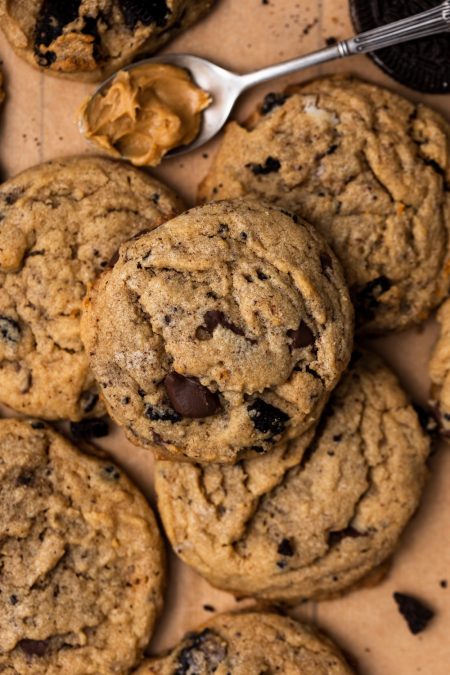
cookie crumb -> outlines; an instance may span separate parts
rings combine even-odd
[[[399,611],[405,619],[412,634],[416,635],[425,630],[429,622],[434,616],[434,611],[432,610],[416,598],[410,595],[397,592],[394,592],[393,597],[398,606]]]

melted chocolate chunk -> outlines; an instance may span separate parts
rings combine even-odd
[[[81,0],[65,0],[65,3],[58,0],[44,0],[41,4],[40,10],[36,20],[36,26],[34,38],[34,51],[40,66],[47,67],[56,60],[56,54],[49,52],[42,51],[42,47],[47,47],[63,33],[64,27],[78,18]]]
[[[261,399],[257,398],[252,404],[247,407],[251,419],[256,429],[264,434],[270,433],[272,437],[282,433],[289,418],[289,417],[285,412]]]
[[[204,315],[204,324],[196,329],[196,337],[201,340],[210,339],[215,329],[220,325],[236,334],[240,336],[244,336],[244,332],[232,323],[228,321],[224,313],[216,310],[209,310]]]
[[[270,156],[265,160],[265,163],[263,164],[250,163],[245,166],[250,169],[254,175],[264,175],[279,171],[281,164],[279,160]]]
[[[287,336],[292,340],[291,344],[293,348],[303,348],[314,344],[314,334],[305,322],[301,321],[298,328],[294,330],[293,329],[287,330]]]
[[[395,592],[393,595],[394,599],[398,606],[399,611],[405,619],[412,634],[417,634],[423,631],[427,626],[429,622],[434,616],[434,612],[420,601],[411,595]]]
[[[15,320],[9,317],[4,316],[0,316],[0,339],[7,342],[14,343],[18,343],[21,338],[21,328],[19,323]]]
[[[125,22],[130,29],[134,30],[139,22],[145,26],[153,24],[153,23],[160,27],[165,26],[171,12],[165,0],[119,0],[119,4],[123,14]]]
[[[290,539],[284,538],[280,543],[278,546],[277,551],[279,554],[284,556],[291,557],[294,555],[294,548]]]
[[[144,414],[147,418],[153,421],[168,421],[172,423],[177,423],[182,419],[181,415],[176,412],[176,411],[169,408],[160,408],[147,404]]]
[[[219,636],[209,629],[205,629],[200,633],[191,633],[187,635],[185,639],[187,643],[180,652],[177,659],[176,670],[174,670],[174,675],[192,675],[203,672],[214,673],[227,656],[227,648],[225,643]]]
[[[270,92],[265,96],[261,107],[261,111],[262,115],[266,115],[272,111],[275,107],[282,106],[289,96],[279,93]]]
[[[17,646],[28,656],[34,656],[41,657],[45,655],[49,646],[48,641],[44,640],[38,640],[24,639],[19,642]]]
[[[219,395],[210,391],[209,389],[193,378],[186,377],[175,372],[171,372],[165,377],[164,382],[165,388],[170,402],[174,410],[182,416],[190,418],[202,418],[210,416],[216,413],[220,408],[220,402]]]
[[[70,422],[70,431],[74,439],[79,441],[94,438],[99,438],[108,435],[109,431],[108,421],[104,418],[90,418],[76,422]]]
[[[364,319],[369,320],[374,318],[376,310],[380,303],[379,298],[391,288],[392,283],[386,276],[382,275],[372,280],[356,292],[356,305],[358,310]]]
[[[348,527],[339,531],[333,531],[329,532],[328,537],[328,545],[333,546],[337,544],[345,538],[356,538],[361,537],[366,535],[358,531],[351,526]]]

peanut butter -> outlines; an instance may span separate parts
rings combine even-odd
[[[201,113],[211,102],[210,95],[195,85],[187,72],[181,68],[166,64],[150,63],[125,71],[119,72],[105,93],[99,93],[85,103],[81,111],[83,128],[86,137],[94,142],[113,156],[125,158],[137,166],[156,166],[168,151],[181,145],[186,145],[193,141],[199,133],[201,121]]]

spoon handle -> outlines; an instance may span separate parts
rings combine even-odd
[[[445,1],[433,8],[407,18],[367,31],[347,40],[340,41],[335,45],[300,57],[241,76],[240,81],[243,90],[256,84],[340,58],[370,52],[404,42],[439,33],[450,31],[450,0]]]

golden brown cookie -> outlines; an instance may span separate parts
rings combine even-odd
[[[178,645],[164,656],[147,660],[135,671],[135,675],[211,675],[259,675],[273,673],[279,673],[285,675],[352,675],[354,672],[335,645],[312,627],[273,613],[252,611],[244,613],[230,613],[218,615],[194,632],[188,633]]]
[[[353,334],[352,309],[340,266],[323,239],[309,225],[274,207],[240,200],[210,204],[188,211],[157,229],[121,247],[119,260],[97,283],[83,313],[82,332],[91,365],[109,412],[133,442],[154,449],[167,458],[206,462],[233,462],[245,455],[267,453],[313,424],[349,359]]]
[[[43,674],[106,675],[129,672],[139,659],[153,631],[155,621],[161,609],[165,571],[163,543],[152,511],[139,491],[114,464],[84,455],[40,421],[0,420],[0,556],[1,562],[0,625],[0,671],[10,674],[33,675]]]
[[[450,437],[450,300],[447,300],[440,308],[437,314],[437,319],[440,326],[440,330],[439,337],[435,345],[429,364],[429,372],[432,383],[430,395],[430,402],[435,412],[441,431],[444,436]]]
[[[174,193],[149,175],[123,163],[94,157],[77,157],[36,166],[3,183],[0,192],[0,401],[25,414],[51,419],[69,418],[74,421],[103,412],[79,333],[81,305],[88,286],[108,264],[122,242],[143,230],[152,229],[182,210],[183,206]]]
[[[208,12],[214,0],[113,0],[22,0],[18,2],[0,0],[0,18],[3,31],[17,53],[29,63],[50,74],[88,81],[101,80],[131,61],[137,56],[144,53],[151,54],[182,30],[187,28]]]
[[[289,88],[283,95],[270,94],[248,124],[230,123],[208,174],[200,187],[199,196],[204,200],[252,196],[263,198],[293,211],[315,225],[333,248],[343,265],[356,306],[358,323],[368,332],[399,330],[412,323],[422,321],[447,293],[450,285],[450,127],[441,116],[422,104],[415,104],[385,89],[348,77],[328,77]]]
[[[349,369],[334,392],[317,428],[294,442],[286,453],[243,461],[231,467],[215,465],[206,466],[159,461],[156,468],[156,484],[159,509],[166,532],[176,553],[214,585],[242,596],[255,596],[262,599],[294,602],[308,598],[322,599],[347,591],[373,573],[392,554],[405,527],[418,505],[427,472],[425,464],[430,444],[419,424],[417,416],[391,371],[374,355],[356,353]]]

